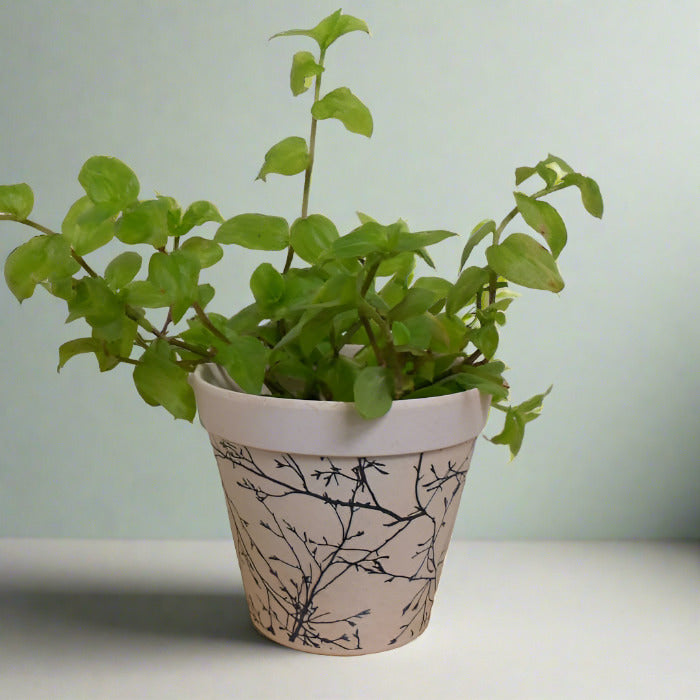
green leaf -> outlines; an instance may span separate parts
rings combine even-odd
[[[516,406],[514,410],[518,411],[523,416],[525,423],[532,421],[540,415],[544,399],[549,395],[553,387],[551,384],[546,391],[530,398]]]
[[[164,290],[172,308],[172,319],[176,324],[197,298],[197,288],[200,269],[198,262],[185,252],[178,250],[170,254],[159,252],[154,253],[150,258],[149,265],[148,279],[158,288]]]
[[[94,353],[98,356],[101,352],[101,344],[96,338],[79,338],[63,343],[59,348],[59,363],[56,371],[61,370],[69,360],[79,354]]]
[[[142,264],[142,258],[138,253],[131,251],[127,251],[114,258],[107,266],[105,270],[104,277],[109,287],[113,290],[120,290],[131,282],[139,271]]]
[[[541,161],[535,166],[535,170],[545,182],[548,188],[554,187],[562,182],[565,174],[573,172],[572,168],[564,161],[560,158],[549,154],[547,158]]]
[[[138,244],[149,244],[156,248],[161,248],[165,246],[169,236],[168,217],[169,208],[166,201],[156,199],[141,202],[125,212],[117,222],[115,234],[120,241],[129,245]]]
[[[59,364],[56,370],[60,371],[71,358],[79,354],[94,353],[101,372],[109,371],[119,364],[119,359],[106,353],[104,349],[104,343],[95,337],[89,338],[81,338],[69,341],[60,346],[59,351]]]
[[[434,293],[427,289],[413,287],[408,289],[402,300],[390,310],[389,317],[394,321],[402,321],[412,317],[421,315],[433,306],[436,298]]]
[[[557,173],[557,180],[561,180],[567,174],[573,172],[573,168],[562,159],[549,153],[547,157],[543,162],[544,165]]]
[[[32,211],[34,203],[34,197],[32,189],[25,183],[20,183],[9,185],[0,185],[0,213],[9,214],[15,217],[19,220],[25,220]]]
[[[542,161],[536,165],[536,171],[545,182],[547,188],[552,188],[560,182],[561,178],[561,173],[558,168],[549,166],[546,161]]]
[[[391,327],[391,331],[395,345],[400,346],[409,344],[411,340],[410,330],[408,328],[405,324],[399,321],[394,321]]]
[[[292,93],[296,96],[308,90],[313,83],[314,78],[322,73],[324,68],[316,62],[313,55],[307,51],[301,51],[294,54],[290,76],[290,85]]]
[[[518,210],[528,225],[541,234],[547,242],[555,260],[567,242],[567,234],[565,224],[558,212],[555,208],[546,202],[537,200],[521,193],[515,191],[514,195]]]
[[[62,233],[73,249],[77,254],[82,256],[95,250],[106,244],[113,238],[115,231],[115,226],[112,218],[114,213],[109,205],[95,204],[89,197],[85,196],[78,200],[71,206],[62,223]]]
[[[250,288],[256,301],[263,309],[272,307],[280,301],[284,295],[285,289],[285,278],[269,263],[261,263],[252,274],[250,280]]]
[[[598,185],[592,178],[584,176],[578,173],[569,173],[564,178],[564,183],[568,185],[574,185],[578,187],[580,191],[583,204],[588,213],[597,218],[602,218],[604,207],[602,196]]]
[[[177,419],[193,420],[196,412],[196,407],[194,393],[188,382],[188,372],[177,365],[166,341],[157,339],[146,351],[140,359],[140,364],[135,367],[133,375],[134,382],[139,393],[145,401],[151,405],[161,405]]]
[[[489,274],[486,269],[474,266],[465,269],[460,275],[456,282],[448,292],[446,300],[446,312],[451,315],[457,313],[469,303],[475,297],[477,293],[489,280]]]
[[[386,282],[386,283],[380,290],[379,294],[389,309],[401,301],[405,295],[408,287],[407,280],[395,277]]]
[[[358,373],[354,383],[353,392],[355,405],[360,415],[367,419],[377,418],[387,413],[392,406],[392,383],[391,376],[387,368],[371,366],[364,368]]]
[[[362,31],[369,34],[369,30],[366,23],[362,20],[352,16],[343,14],[340,9],[335,12],[324,19],[312,29],[296,29],[284,31],[273,35],[271,38],[275,38],[285,36],[307,36],[313,38],[318,44],[320,48],[324,51],[338,38],[347,33],[355,31]]]
[[[46,261],[46,279],[50,281],[56,281],[71,276],[79,270],[80,266],[77,261],[73,258],[68,244],[62,235],[50,235],[45,245]]]
[[[499,341],[499,335],[495,322],[484,324],[470,334],[469,339],[474,345],[487,359],[491,359],[494,355],[498,347]]]
[[[370,137],[373,131],[373,122],[371,114],[367,107],[346,87],[341,87],[330,92],[321,99],[313,104],[311,111],[313,118],[320,120],[334,118],[340,120],[349,131]]]
[[[524,167],[517,167],[515,171],[515,182],[516,186],[519,185],[537,172],[535,167]]]
[[[528,235],[521,233],[514,233],[497,246],[490,246],[486,252],[489,265],[497,274],[516,284],[531,288],[558,292],[563,289],[564,284],[554,258],[547,250]]]
[[[253,337],[233,335],[229,337],[230,343],[217,345],[216,362],[226,369],[230,376],[243,391],[250,394],[259,394],[262,388],[269,352],[262,342]]]
[[[197,290],[197,301],[202,308],[204,309],[215,296],[215,288],[210,284],[207,283],[198,285]]]
[[[52,280],[47,280],[39,283],[41,286],[54,296],[68,302],[73,297],[74,293],[73,285],[75,280],[71,277],[63,277]]]
[[[264,163],[256,178],[265,181],[268,174],[273,173],[289,176],[303,172],[309,164],[309,155],[306,140],[301,137],[292,136],[284,139],[270,148],[265,156]]]
[[[71,276],[80,269],[78,264],[71,255],[70,247],[66,240],[60,235],[40,235],[30,239],[10,253],[5,263],[4,269],[5,279],[9,289],[21,303],[26,298],[31,297],[34,292],[36,285],[47,280],[56,281]]]
[[[358,364],[351,359],[341,355],[332,359],[330,365],[321,368],[319,372],[319,378],[327,386],[330,393],[330,400],[348,402],[352,402],[354,397],[354,385],[358,372]]]
[[[306,307],[298,321],[289,329],[284,337],[275,345],[275,349],[282,348],[298,338],[307,324],[311,322],[320,315],[331,309],[333,314],[329,314],[329,320],[337,314],[353,306],[357,292],[356,283],[356,277],[344,272],[339,272],[328,279],[320,288],[314,297],[311,304],[305,304]]]
[[[506,416],[503,430],[497,435],[491,438],[490,441],[496,444],[502,444],[510,446],[511,460],[517,455],[522,444],[526,424],[538,417],[541,412],[543,402],[547,395],[551,392],[552,385],[544,393],[536,395],[516,406],[507,408]]]
[[[436,351],[444,353],[459,353],[465,348],[473,331],[469,328],[461,318],[444,313],[435,316],[437,322],[443,331],[435,341],[432,346]],[[442,340],[444,343],[444,347],[439,346]]]
[[[170,298],[166,291],[147,280],[132,281],[125,287],[127,303],[137,307],[152,308],[161,308],[170,306]]]
[[[410,232],[399,232],[396,239],[396,243],[393,249],[400,251],[417,251],[427,246],[435,244],[450,237],[456,236],[457,234],[449,231],[441,230],[434,230],[432,231]]]
[[[537,173],[545,182],[548,189],[561,183],[566,174],[573,172],[572,168],[563,160],[551,154],[541,161],[535,167],[520,167],[515,169],[516,185],[519,185],[534,174]]]
[[[289,243],[289,229],[287,221],[280,217],[252,213],[238,215],[224,222],[215,234],[215,240],[223,244],[236,244],[246,248],[258,250],[281,250],[287,247]]]
[[[453,284],[447,280],[439,277],[420,277],[413,283],[413,287],[427,289],[433,292],[436,300],[435,305],[429,309],[433,313],[439,312],[445,304],[448,295],[453,286]]]
[[[437,268],[436,267],[431,257],[425,249],[422,248],[416,251],[416,253],[419,257],[421,257],[426,264],[433,269]]]
[[[117,364],[121,359],[130,357],[137,334],[138,327],[136,321],[122,314],[112,321],[104,324],[96,324],[92,326],[93,330],[92,336],[102,343],[104,353],[110,360],[110,365],[112,359],[117,360]]]
[[[78,179],[89,197],[94,203],[111,205],[114,212],[124,208],[132,203],[137,199],[140,188],[138,180],[132,170],[117,158],[105,156],[95,156],[88,159],[81,168]]]
[[[411,338],[410,343],[411,347],[421,350],[426,350],[434,343],[445,345],[449,343],[449,338],[446,333],[444,328],[432,314],[426,312],[420,315],[410,317],[403,320],[404,325],[408,328]]]
[[[525,423],[521,415],[513,409],[509,409],[506,414],[503,429],[499,434],[489,439],[493,444],[499,444],[508,445],[511,456],[511,460],[517,455],[521,447],[524,436],[525,428]]]
[[[253,303],[240,310],[229,319],[226,324],[230,330],[240,333],[251,333],[257,328],[264,318],[257,304]]]
[[[449,292],[453,285],[453,284],[444,278],[438,277],[424,276],[415,280],[412,287],[427,289],[433,292],[437,298],[445,298]]]
[[[386,251],[388,247],[387,227],[375,222],[367,222],[334,241],[331,249],[334,256],[340,259],[364,257],[374,252]]]
[[[285,285],[284,300],[285,306],[295,310],[302,309],[313,302],[328,277],[317,268],[292,268],[284,274]]]
[[[376,272],[376,277],[381,277],[394,276],[399,279],[408,280],[415,267],[416,262],[414,251],[406,251],[404,252],[392,255],[392,257],[382,260]]]
[[[179,249],[183,253],[194,257],[202,269],[212,266],[223,257],[223,251],[220,245],[214,241],[197,236],[192,236],[185,240]]]
[[[459,270],[461,271],[474,248],[488,235],[496,232],[496,224],[494,220],[487,219],[478,223],[474,228],[471,233],[463,250],[460,262]]]
[[[503,400],[507,398],[508,394],[508,390],[504,385],[504,381],[502,376],[503,364],[499,362],[491,362],[485,365],[463,367],[460,373],[448,377],[448,380],[459,384],[463,390],[476,388],[485,393],[492,395],[495,400]]]
[[[357,211],[356,213],[361,224],[364,224],[369,222],[378,223],[374,218],[360,211]]]
[[[182,222],[182,213],[180,205],[174,198],[159,194],[156,198],[164,208],[166,212],[166,217],[168,232],[169,236],[180,236],[179,230]]]
[[[223,219],[216,206],[209,201],[199,200],[190,205],[183,216],[180,224],[176,229],[178,237],[184,235],[194,228],[208,222],[214,222],[223,223]]]
[[[318,263],[323,255],[327,252],[335,240],[339,238],[338,230],[331,220],[320,214],[312,214],[305,218],[298,218],[292,225],[290,231],[290,241],[295,252],[300,258],[309,263],[314,264]]]
[[[303,323],[303,327],[299,335],[298,346],[305,357],[309,357],[322,342],[328,341],[334,318],[337,313],[337,309],[323,309],[307,321]]]
[[[305,395],[309,386],[315,382],[317,371],[297,358],[285,355],[282,359],[271,361],[271,366],[269,376],[274,384],[278,385],[295,397],[300,397]]]
[[[75,287],[75,294],[68,303],[69,315],[66,322],[69,322],[84,317],[91,326],[100,326],[111,323],[124,314],[124,304],[120,299],[108,286],[103,278],[95,277],[84,277],[78,281]]]

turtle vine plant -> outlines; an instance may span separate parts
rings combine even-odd
[[[369,31],[366,22],[337,10],[311,29],[285,31],[273,36],[306,36],[317,43],[317,52],[299,51],[293,55],[289,84],[295,97],[312,90],[310,136],[288,136],[269,149],[257,177],[264,182],[269,175],[303,176],[301,213],[291,224],[282,217],[246,212],[224,220],[212,202],[196,201],[183,211],[172,197],[139,198],[140,184],[132,170],[115,157],[91,156],[77,175],[85,194],[71,206],[58,232],[29,218],[35,196],[25,183],[0,186],[0,219],[19,223],[39,232],[10,253],[4,269],[7,285],[20,302],[33,295],[37,284],[68,305],[68,322],[84,319],[90,332],[59,346],[59,369],[77,354],[93,353],[102,372],[123,364],[133,365],[133,380],[140,396],[151,405],[161,405],[175,417],[193,421],[197,407],[187,376],[201,363],[215,362],[225,369],[243,392],[305,399],[353,402],[361,415],[371,420],[387,412],[395,400],[435,396],[476,388],[491,395],[493,407],[505,413],[504,429],[491,440],[509,446],[513,456],[520,450],[525,424],[539,414],[546,392],[515,406],[509,405],[504,363],[496,358],[500,330],[514,296],[510,284],[558,293],[564,286],[556,261],[567,240],[566,226],[556,209],[542,199],[563,188],[578,187],[587,212],[601,218],[604,206],[597,184],[554,155],[515,171],[516,186],[535,176],[543,182],[531,195],[516,190],[514,206],[500,222],[491,218],[478,223],[466,239],[456,280],[414,273],[418,259],[434,269],[428,248],[457,234],[446,230],[410,231],[405,221],[383,224],[360,212],[358,227],[341,236],[332,221],[309,208],[318,121],[336,118],[351,132],[370,137],[374,127],[369,109],[345,86],[321,93],[327,50],[344,34]],[[254,302],[229,316],[207,310],[216,291],[199,277],[205,269],[217,264],[230,244],[261,251],[287,251],[283,265],[260,264],[249,279]],[[125,247],[100,272],[87,256],[114,240]],[[505,234],[506,227],[519,216],[531,231]],[[220,224],[212,237],[193,233],[209,221]],[[472,262],[480,248],[485,248],[485,261]]]

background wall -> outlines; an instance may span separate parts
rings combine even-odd
[[[698,298],[700,147],[698,90],[700,7],[696,2],[576,0],[400,2],[347,0],[344,11],[367,19],[373,34],[344,36],[329,52],[325,88],[347,85],[371,107],[376,125],[372,140],[349,134],[336,122],[321,123],[311,209],[332,217],[343,231],[355,226],[356,208],[387,222],[404,216],[415,230],[438,227],[467,232],[483,217],[501,218],[512,205],[513,170],[553,152],[599,181],[607,205],[602,223],[585,215],[576,193],[563,192],[557,202],[568,223],[570,243],[560,261],[567,287],[559,297],[530,291],[513,308],[499,354],[514,366],[510,376],[516,402],[555,383],[541,419],[530,425],[521,457],[508,464],[506,451],[481,440],[468,481],[456,533],[470,537],[700,537]],[[69,206],[82,193],[75,177],[90,154],[116,155],[136,170],[145,197],[158,190],[186,204],[203,197],[216,203],[225,217],[251,210],[297,217],[302,179],[270,177],[267,184],[253,181],[267,149],[283,137],[308,132],[309,97],[293,98],[287,86],[291,54],[313,45],[303,37],[266,42],[279,29],[310,26],[337,8],[336,1],[234,0],[85,2],[24,0],[3,5],[0,37],[2,105],[0,109],[0,182],[29,181],[37,194],[34,219],[58,229]],[[228,537],[228,522],[213,457],[201,426],[181,423],[137,400],[128,368],[100,376],[91,358],[76,358],[57,376],[57,345],[77,334],[58,301],[41,292],[20,307],[6,288],[0,290],[2,420],[0,427],[0,536]],[[212,309],[247,303],[247,279],[260,256],[228,249],[229,271],[213,277],[220,291]],[[454,273],[463,242],[452,240],[435,256],[442,274]],[[2,225],[0,237],[2,259],[28,235],[20,225]],[[88,258],[98,268],[115,253]]]

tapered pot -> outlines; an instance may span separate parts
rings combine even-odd
[[[202,424],[209,433],[222,480],[233,535],[252,622],[260,633],[283,645],[303,651],[335,655],[355,655],[389,650],[415,639],[427,626],[476,439],[485,425],[490,398],[474,390],[446,396],[396,402],[385,416],[368,422],[360,417],[351,404],[252,396],[232,389],[217,367],[204,364],[191,377]]]

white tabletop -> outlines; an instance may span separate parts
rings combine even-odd
[[[416,641],[387,653],[349,658],[324,657],[292,651],[262,639],[250,627],[232,542],[31,540],[0,539],[0,698],[18,700],[37,698],[132,698],[205,699],[310,698],[427,699],[442,698],[595,699],[697,700],[700,696],[700,544],[622,542],[452,542],[429,627]]]

